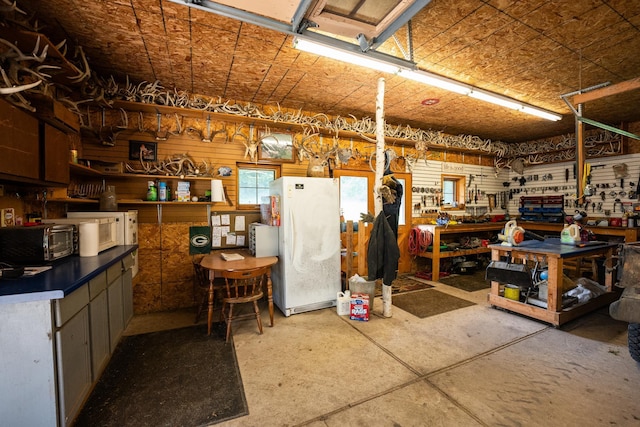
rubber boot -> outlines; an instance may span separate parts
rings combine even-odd
[[[383,284],[382,287],[383,310],[383,316],[388,318],[392,317],[392,286]]]

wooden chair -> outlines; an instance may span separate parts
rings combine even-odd
[[[202,258],[193,260],[194,276],[194,293],[195,303],[198,304],[195,317],[195,323],[199,322],[202,312],[208,310],[209,288],[210,284],[209,277],[209,270],[199,265]],[[214,293],[213,308],[215,311],[216,294],[219,294],[225,287],[224,280],[221,278],[214,278]]]
[[[223,298],[223,304],[221,316],[225,321],[227,325],[226,340],[228,342],[231,332],[231,325],[233,321],[244,318],[255,317],[261,335],[263,333],[262,324],[258,304],[258,300],[263,297],[263,288],[266,284],[268,267],[263,267],[250,270],[234,271],[222,271],[221,276],[225,279],[226,294]],[[234,305],[243,303],[253,303],[253,313],[241,314],[239,315],[234,313]]]

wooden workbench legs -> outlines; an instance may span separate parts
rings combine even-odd
[[[548,292],[547,301],[548,307],[548,311],[555,312],[560,311],[562,307],[563,281],[563,261],[561,258],[551,257],[547,257],[548,269],[548,284],[547,288]]]

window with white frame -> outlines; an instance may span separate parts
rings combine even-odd
[[[465,199],[465,176],[455,175],[441,175],[441,187],[442,201],[441,208],[444,209],[450,208],[451,209],[459,209],[464,207]]]
[[[280,166],[276,165],[244,164],[237,164],[238,171],[237,176],[237,209],[259,209],[259,205],[263,202],[263,198],[269,196],[269,186],[272,181],[280,177]]]

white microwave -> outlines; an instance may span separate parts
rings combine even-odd
[[[94,222],[98,223],[98,240],[98,251],[100,252],[118,245],[118,240],[116,218],[114,217],[102,217],[100,218],[63,218],[42,220],[43,223],[66,224],[71,224],[75,225],[75,232],[78,234],[77,239],[78,243],[80,240],[80,230],[79,223]]]
[[[85,218],[115,217],[116,219],[118,234],[118,245],[138,245],[138,210],[130,210],[122,212],[97,212],[93,211],[71,212],[66,213],[68,218],[74,218],[78,219]],[[137,250],[132,253],[134,260],[132,270],[133,278],[138,274],[138,252]]]

